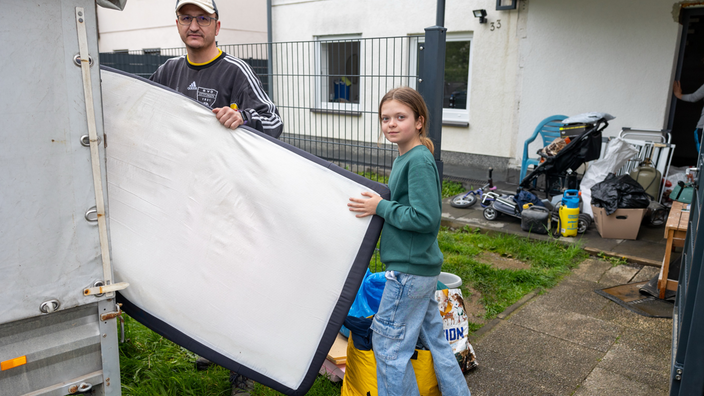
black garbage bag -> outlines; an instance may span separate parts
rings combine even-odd
[[[619,176],[609,173],[605,180],[592,186],[591,191],[592,195],[591,202],[593,206],[604,208],[607,215],[611,215],[615,211],[620,208],[627,208],[631,209],[638,208],[647,208],[650,202],[650,198],[641,185],[627,174]]]

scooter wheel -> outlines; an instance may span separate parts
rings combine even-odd
[[[484,216],[486,220],[492,221],[496,220],[499,214],[493,207],[489,206],[490,207],[485,208],[483,212],[483,216]]]
[[[457,208],[469,208],[477,202],[477,197],[473,194],[461,194],[452,198],[450,202],[450,206]]]
[[[591,216],[585,213],[581,213],[583,214],[579,214],[577,230],[578,234],[582,234],[587,231],[592,222],[592,220]]]

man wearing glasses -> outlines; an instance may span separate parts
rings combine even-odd
[[[274,104],[264,91],[261,82],[247,63],[223,52],[217,47],[215,39],[219,32],[220,26],[218,11],[214,0],[178,0],[176,5],[177,27],[181,38],[187,48],[187,55],[167,60],[149,79],[171,88],[211,108],[221,124],[230,129],[245,125],[277,138],[282,134],[283,124]]]
[[[223,52],[217,46],[215,40],[220,28],[219,14],[214,0],[177,0],[176,9],[178,32],[187,49],[187,55],[167,60],[149,79],[171,88],[211,108],[220,123],[231,130],[243,125],[247,125],[273,137],[277,138],[282,134],[283,124],[275,106],[263,89],[261,82],[247,63]],[[232,388],[232,395],[249,396],[247,392],[253,388],[253,382],[247,378],[232,371],[230,377]],[[197,358],[196,365],[198,369],[205,369],[212,363],[204,358]]]

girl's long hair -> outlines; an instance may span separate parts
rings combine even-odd
[[[418,120],[421,116],[421,127],[419,136],[421,143],[429,149],[431,153],[434,153],[434,146],[432,141],[427,136],[428,109],[421,95],[415,90],[409,87],[400,87],[391,90],[384,95],[379,104],[379,119],[381,123],[381,109],[384,103],[393,100],[395,100],[409,107],[414,112],[414,121]]]

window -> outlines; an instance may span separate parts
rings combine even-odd
[[[448,33],[446,40],[445,70],[443,96],[443,122],[447,124],[455,124],[466,125],[469,121],[469,100],[471,77],[471,52],[472,34],[454,34]],[[416,71],[419,75],[422,69],[423,61],[423,51],[419,49],[424,45],[424,37],[418,37]]]
[[[318,76],[317,105],[321,108],[354,111],[358,109],[360,101],[360,62],[361,44],[357,36],[319,38],[316,67]]]

